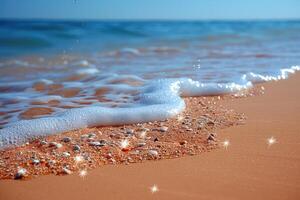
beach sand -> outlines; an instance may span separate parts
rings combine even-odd
[[[300,74],[296,74],[285,80],[263,84],[266,94],[243,98],[226,98],[220,101],[221,105],[247,115],[246,124],[217,130],[220,148],[193,156],[186,156],[176,159],[170,159],[126,165],[106,165],[89,171],[85,177],[81,177],[76,174],[65,176],[42,176],[26,181],[0,180],[0,199],[10,200],[27,199],[33,200],[38,199],[74,199],[196,199],[300,199],[300,193],[300,111],[300,91],[298,87],[300,83]],[[153,185],[157,185],[158,191],[153,194],[150,189]],[[228,148],[222,147],[222,141],[229,141]],[[274,137],[273,144],[268,143],[268,139]]]

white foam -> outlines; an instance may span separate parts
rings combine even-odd
[[[97,73],[100,71],[96,68],[88,68],[86,69],[80,69],[76,71],[77,74],[82,75],[92,75]]]
[[[124,48],[120,50],[119,53],[122,54],[137,55],[141,54],[139,53],[141,52],[137,49],[133,48]]]
[[[288,78],[288,75],[291,74],[295,73],[295,72],[300,70],[300,67],[298,66],[293,66],[289,68],[285,68],[281,69],[279,73],[277,74],[271,75],[273,76],[269,75],[263,76],[265,75],[256,74],[251,72],[246,74],[242,76],[242,79],[246,81],[250,81],[253,83],[257,83],[269,81],[276,81]]]
[[[82,61],[78,62],[79,65],[84,66],[89,66],[90,63],[86,60],[80,60]]]
[[[186,78],[172,79],[162,79],[151,81],[143,80],[144,85],[139,87],[140,92],[138,96],[138,101],[134,107],[106,108],[108,107],[94,106],[70,109],[54,116],[29,120],[22,120],[12,124],[5,128],[0,130],[0,148],[4,148],[13,145],[18,145],[23,143],[32,138],[54,134],[86,127],[139,123],[166,119],[176,115],[183,111],[186,106],[181,96],[192,96],[217,95],[227,93],[234,93],[247,88],[252,87],[252,83],[264,81],[284,79],[290,74],[300,70],[300,66],[294,66],[290,68],[281,70],[278,75],[272,76],[263,76],[258,74],[250,73],[243,76],[241,80],[241,84],[233,83],[224,84],[212,83],[203,83]]]

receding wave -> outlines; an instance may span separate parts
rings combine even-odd
[[[185,103],[181,97],[193,96],[214,95],[236,92],[252,87],[252,83],[274,80],[278,80],[288,78],[288,75],[300,70],[300,66],[292,66],[291,68],[283,69],[275,76],[264,76],[259,74],[251,73],[246,74],[241,77],[241,83],[228,83],[224,84],[218,83],[203,83],[186,78],[170,79],[161,79],[152,81],[148,81],[132,76],[129,78],[138,80],[140,82],[144,82],[144,85],[136,88],[139,92],[136,96],[138,100],[134,106],[126,107],[112,108],[100,106],[89,106],[81,108],[74,108],[53,116],[36,119],[27,120],[23,120],[11,124],[0,131],[0,149],[12,145],[21,144],[32,138],[46,135],[59,133],[86,127],[109,125],[116,125],[138,123],[160,120],[164,120],[177,115],[185,109]],[[134,90],[133,86],[128,85],[126,86],[115,86],[113,90],[127,91]],[[52,113],[52,110],[42,110],[47,113]],[[111,82],[113,78],[108,77],[107,82]],[[128,77],[123,77],[122,80],[128,80]],[[53,99],[58,99],[54,95]],[[120,80],[120,77],[115,78]],[[51,99],[46,100],[50,101]]]

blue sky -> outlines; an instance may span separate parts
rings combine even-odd
[[[300,0],[0,0],[0,18],[32,18],[71,19],[291,19],[300,19]]]

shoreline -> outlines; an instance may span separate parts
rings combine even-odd
[[[148,162],[130,165],[103,166],[97,169],[89,171],[84,180],[76,174],[62,177],[54,176],[44,176],[28,181],[0,181],[1,195],[5,199],[53,199],[62,199],[61,193],[65,193],[64,198],[82,199],[83,195],[88,199],[95,198],[101,196],[107,199],[149,199],[154,198],[148,188],[154,184],[158,185],[159,191],[155,195],[160,199],[181,199],[185,198],[194,199],[294,199],[300,198],[300,152],[299,143],[300,139],[298,122],[300,118],[298,111],[299,107],[298,100],[300,96],[297,86],[300,81],[300,76],[298,72],[285,80],[261,84],[265,88],[265,94],[246,98],[226,98],[220,101],[222,106],[235,110],[233,116],[238,116],[235,112],[247,114],[246,124],[242,126],[233,126],[223,129],[217,129],[219,142],[227,140],[231,143],[227,148],[220,148],[208,153],[176,159],[167,159],[157,162]],[[267,140],[273,136],[276,140],[274,144],[268,145]],[[51,193],[46,187],[50,185]],[[208,139],[206,135],[202,139]],[[62,181],[57,183],[58,179]],[[211,130],[207,132],[215,132]],[[83,186],[84,190],[80,190]]]
[[[231,95],[204,97],[193,97],[185,98],[186,108],[180,115],[163,121],[157,121],[145,123],[117,126],[107,126],[81,129],[39,138],[20,146],[8,148],[0,151],[0,158],[3,159],[0,166],[0,179],[26,179],[48,174],[65,175],[100,167],[104,165],[127,164],[142,162],[150,160],[158,160],[182,157],[195,155],[218,148],[217,136],[216,132],[224,128],[245,123],[245,116],[223,107],[221,102],[225,99],[238,98],[262,92],[257,90],[248,90],[242,92],[237,96]],[[20,170],[26,172],[20,178],[19,174]]]

